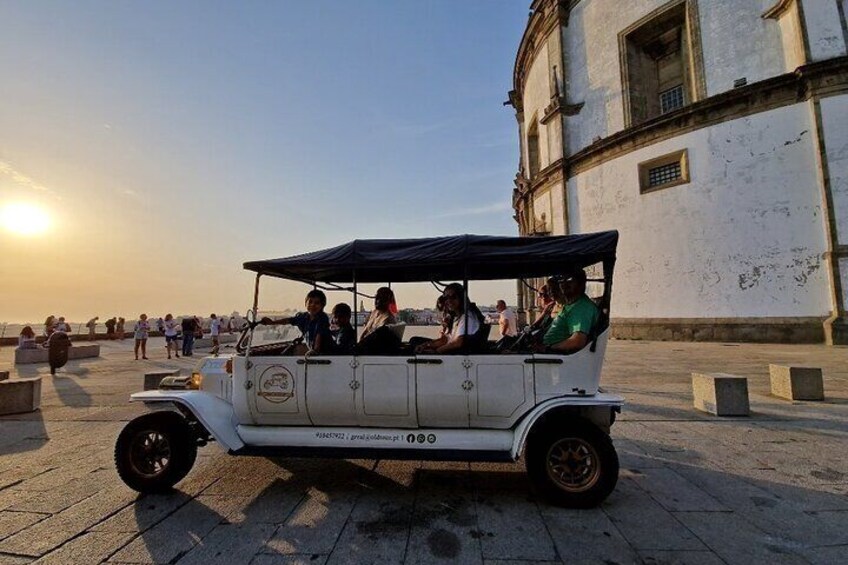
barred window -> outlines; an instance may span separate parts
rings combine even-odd
[[[681,166],[679,162],[672,163],[651,168],[648,173],[649,179],[648,183],[651,188],[672,182],[679,179],[681,176]]]
[[[664,114],[678,109],[684,107],[684,90],[683,85],[679,85],[670,89],[663,91],[660,95],[661,113]]]
[[[679,185],[690,182],[688,162],[688,150],[684,149],[638,164],[640,192],[644,193]]]

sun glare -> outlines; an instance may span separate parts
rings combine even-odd
[[[5,205],[0,212],[0,225],[8,231],[18,235],[37,235],[46,232],[50,224],[50,219],[46,211],[42,208],[35,205],[24,203],[11,203]]]

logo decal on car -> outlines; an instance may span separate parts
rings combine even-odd
[[[271,366],[262,373],[259,379],[258,395],[268,401],[274,403],[284,403],[294,396],[295,379],[291,372],[284,366]]]

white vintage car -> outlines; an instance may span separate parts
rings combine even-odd
[[[167,378],[157,390],[132,394],[132,401],[167,403],[177,409],[152,411],[129,422],[118,437],[115,453],[117,470],[126,484],[139,492],[160,492],[171,488],[191,471],[198,448],[213,440],[232,455],[476,461],[515,461],[523,455],[534,487],[551,503],[572,507],[597,506],[614,489],[618,475],[618,458],[608,433],[624,400],[598,388],[608,337],[608,314],[618,232],[611,231],[584,235],[537,237],[460,236],[405,240],[359,240],[331,249],[280,259],[246,263],[244,268],[257,272],[252,321],[233,355],[202,359],[192,376]],[[492,342],[457,355],[416,354],[406,343],[382,355],[287,356],[291,340],[268,341],[269,328],[256,323],[260,278],[275,277],[305,282],[316,288],[353,292],[353,305],[359,303],[359,284],[431,281],[467,281],[500,279],[537,280],[570,267],[600,265],[603,278],[589,279],[604,291],[598,299],[602,318],[585,348],[571,355],[533,352],[521,342],[507,353],[497,352]]]

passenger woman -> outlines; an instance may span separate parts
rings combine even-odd
[[[446,286],[443,293],[445,308],[452,316],[453,326],[449,334],[443,335],[439,338],[418,346],[416,353],[459,353],[469,346],[471,341],[480,329],[481,321],[477,311],[470,308],[466,312],[466,303],[463,285],[455,282]]]

